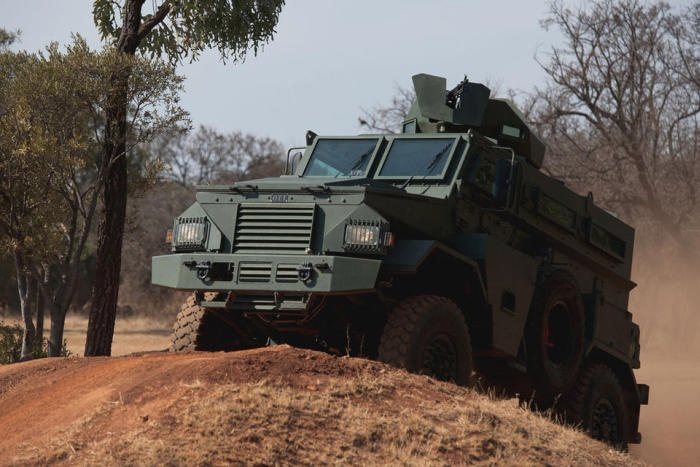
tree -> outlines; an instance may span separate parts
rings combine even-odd
[[[121,56],[107,50],[100,53],[90,51],[83,39],[77,37],[63,54],[54,43],[42,54],[0,52],[0,152],[4,155],[0,161],[0,240],[13,254],[25,334],[22,356],[27,357],[31,351],[34,330],[29,306],[32,284],[36,284],[52,315],[48,354],[55,356],[61,351],[65,316],[75,294],[84,252],[98,200],[97,194],[105,179],[105,170],[94,161],[104,138],[104,112],[109,103],[109,92],[104,85],[116,68],[127,66],[132,69],[129,99],[131,124],[127,149],[165,127],[170,127],[185,115],[175,103],[183,82],[171,66],[154,61]]]
[[[0,27],[0,51],[5,49],[14,43],[19,36],[19,32],[8,31]]]
[[[372,132],[385,133],[398,133],[401,129],[401,123],[406,117],[415,98],[415,94],[413,90],[404,88],[400,86],[395,86],[395,92],[391,99],[390,105],[382,106],[376,106],[369,110],[362,109],[362,116],[357,119],[360,126],[365,128]]]
[[[548,145],[547,168],[552,173],[580,190],[595,187],[596,199],[608,208],[622,213],[626,218],[650,224],[673,240],[676,251],[697,260],[700,255],[688,233],[700,227],[700,194],[697,189],[697,180],[700,175],[700,56],[698,25],[700,3],[677,15],[666,2],[648,3],[637,0],[596,0],[575,11],[558,1],[550,4],[550,15],[542,24],[547,28],[556,27],[564,37],[564,45],[553,47],[546,59],[539,63],[550,78],[548,87],[536,91],[531,115]]]
[[[153,12],[144,15],[142,11],[145,0],[126,0],[121,4],[113,0],[96,0],[93,4],[93,14],[96,26],[104,39],[113,43],[118,54],[134,56],[139,51],[153,56],[166,58],[172,63],[178,63],[188,57],[195,60],[202,51],[209,48],[216,48],[224,60],[243,61],[250,50],[255,53],[273,37],[283,0],[242,0],[235,2],[212,0],[193,1],[185,0],[168,0],[153,3]],[[131,71],[128,67],[117,71],[110,78],[111,99],[106,114],[105,143],[103,147],[102,166],[106,175],[104,190],[104,205],[98,235],[97,260],[93,300],[90,312],[85,355],[110,355],[119,286],[122,243],[126,210],[127,164],[126,157],[128,80]]]
[[[169,134],[164,134],[154,140],[149,146],[149,151],[165,164],[165,176],[184,186],[188,186],[221,183],[232,183],[239,180],[267,176],[278,176],[284,169],[284,149],[281,143],[273,139],[235,132],[223,134],[210,127],[201,126],[193,133],[176,132]]]

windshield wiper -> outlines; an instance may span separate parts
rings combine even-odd
[[[431,170],[436,166],[438,162],[448,149],[452,147],[454,141],[451,141],[435,155],[431,162],[426,166],[425,170],[429,171],[423,176],[425,176],[429,175]]]
[[[451,148],[454,142],[452,141],[435,154],[435,155],[429,164],[425,167],[426,173],[422,175],[422,179],[424,179],[430,174],[431,170],[435,167],[442,156],[446,153],[449,148]],[[415,175],[412,175],[400,185],[399,189],[405,189],[408,185],[415,177]]]
[[[352,176],[352,172],[360,167],[367,156],[368,156],[374,152],[375,147],[372,147],[367,151],[362,154],[355,160],[353,164],[347,172],[348,176]],[[340,171],[336,176],[340,175]]]

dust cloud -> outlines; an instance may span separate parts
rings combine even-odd
[[[643,437],[641,445],[632,445],[630,451],[633,456],[654,464],[668,466],[700,465],[700,358],[700,266],[689,264],[684,258],[673,255],[663,248],[649,249],[635,254],[633,279],[639,286],[632,292],[629,309],[634,313],[634,320],[641,326],[641,368],[636,371],[637,381],[650,385],[650,398],[648,406],[642,406],[640,428]]]

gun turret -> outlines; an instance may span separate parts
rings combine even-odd
[[[413,80],[416,98],[403,125],[404,132],[426,133],[435,132],[464,132],[471,128],[481,134],[497,141],[499,145],[512,148],[516,154],[537,168],[541,167],[545,151],[545,145],[526,123],[525,118],[510,100],[490,98],[490,89],[482,84],[469,82],[466,78],[451,90],[447,91],[445,78],[426,74],[413,75]]]

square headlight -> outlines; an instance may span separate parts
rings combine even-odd
[[[343,245],[346,250],[361,252],[380,254],[385,251],[385,248],[393,245],[393,236],[389,231],[389,224],[376,220],[367,221],[349,220],[345,227]]]
[[[380,226],[376,225],[347,225],[345,230],[344,243],[347,245],[378,247],[380,239]]]
[[[199,217],[195,218],[177,218],[173,231],[173,248],[176,250],[187,250],[194,251],[204,248],[208,230],[208,220],[204,217]]]

